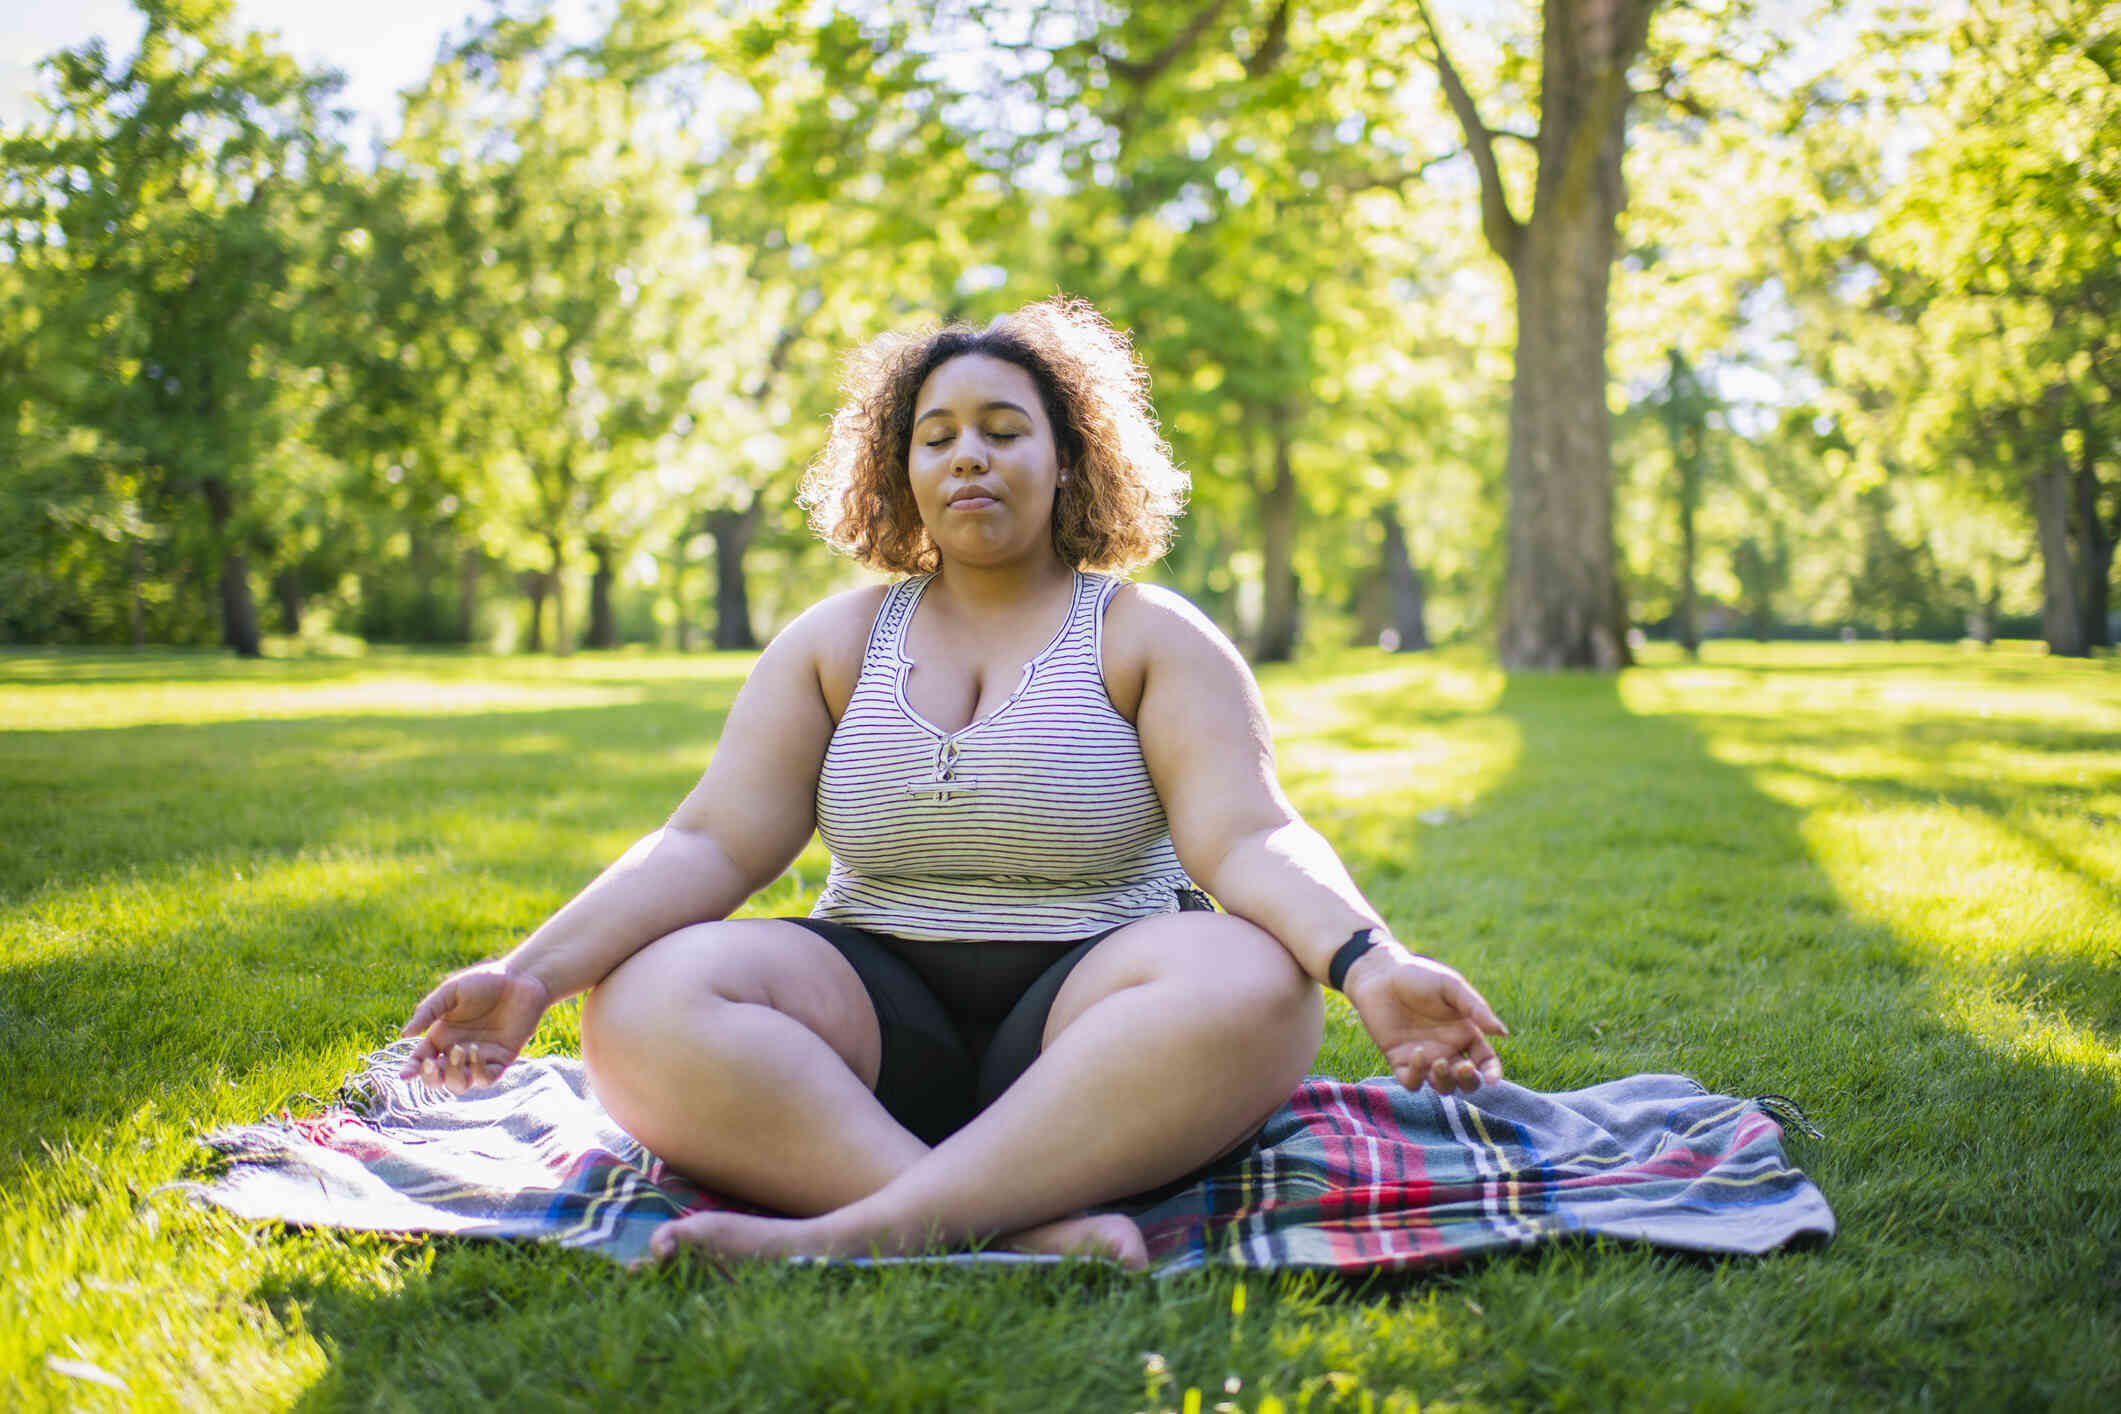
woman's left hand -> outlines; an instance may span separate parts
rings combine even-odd
[[[1502,1063],[1487,1037],[1510,1034],[1488,1003],[1455,969],[1388,942],[1359,957],[1345,978],[1345,994],[1402,1084],[1414,1090],[1426,1083],[1441,1094],[1472,1090],[1502,1080]]]

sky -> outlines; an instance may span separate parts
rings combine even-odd
[[[357,123],[372,130],[395,127],[396,92],[418,80],[431,66],[439,40],[488,7],[480,0],[357,0],[350,4],[331,4],[316,0],[236,0],[236,20],[243,29],[280,32],[282,47],[310,67],[332,66],[348,78],[339,103],[357,111]],[[0,0],[0,124],[17,125],[35,113],[30,98],[38,59],[101,34],[116,53],[127,53],[136,44],[142,28],[138,12],[125,0]]]

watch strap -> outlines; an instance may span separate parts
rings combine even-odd
[[[1377,945],[1371,928],[1366,927],[1357,930],[1332,956],[1328,969],[1328,984],[1334,991],[1343,991],[1347,973],[1358,959]]]

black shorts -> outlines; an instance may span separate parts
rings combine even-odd
[[[1071,971],[1091,949],[1125,924],[1082,939],[1050,943],[1001,941],[937,942],[909,940],[827,920],[787,917],[831,944],[852,964],[879,1020],[882,1058],[875,1094],[893,1118],[927,1144],[937,1144],[991,1104],[1038,1058],[1052,1005]],[[1180,890],[1181,910],[1213,908],[1203,893]]]

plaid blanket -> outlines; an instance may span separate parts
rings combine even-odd
[[[1211,1265],[1353,1271],[1414,1269],[1570,1236],[1606,1236],[1699,1252],[1761,1254],[1797,1240],[1830,1238],[1835,1221],[1818,1189],[1784,1158],[1774,1111],[1803,1123],[1786,1101],[1712,1096],[1683,1076],[1641,1075],[1579,1091],[1549,1095],[1502,1083],[1459,1098],[1406,1091],[1391,1080],[1308,1079],[1267,1125],[1258,1144],[1177,1192],[1132,1205],[1160,1274]],[[240,1216],[295,1225],[552,1241],[628,1261],[645,1256],[653,1229],[673,1215],[732,1204],[686,1181],[621,1131],[590,1095],[580,1062],[559,1057],[519,1061],[493,1087],[458,1098],[395,1075],[408,1041],[373,1055],[322,1113],[223,1130],[204,1140],[227,1166],[182,1190]],[[976,1260],[1054,1260],[981,1253]]]

